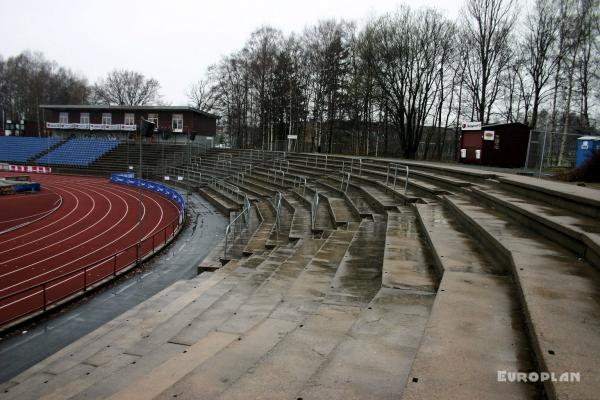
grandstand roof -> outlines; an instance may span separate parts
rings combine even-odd
[[[40,105],[39,107],[43,109],[62,110],[120,110],[143,111],[190,111],[210,118],[219,119],[217,115],[203,111],[197,108],[189,106],[137,106],[117,105],[119,106],[111,105]]]

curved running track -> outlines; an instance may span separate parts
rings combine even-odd
[[[178,226],[179,209],[175,203],[165,197],[145,190],[141,192],[141,208],[137,189],[111,183],[105,178],[49,175],[31,175],[42,184],[42,194],[63,201],[57,206],[41,211],[36,196],[19,195],[19,201],[9,203],[14,212],[3,212],[0,226],[10,226],[17,217],[27,222],[0,234],[0,327],[35,312],[43,311],[49,306],[73,295],[81,293],[84,289],[111,278],[138,259],[138,243],[141,238],[140,257],[151,254],[173,236]],[[141,214],[141,224],[137,223]]]

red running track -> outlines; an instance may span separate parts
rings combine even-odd
[[[2,214],[5,219],[0,219],[0,227],[13,215],[28,217],[33,222],[8,232],[0,233],[0,326],[20,319],[32,313],[43,311],[49,306],[83,292],[88,288],[113,277],[138,260],[138,241],[140,258],[149,255],[168,241],[179,227],[179,209],[175,203],[159,194],[142,190],[140,209],[137,189],[111,183],[105,178],[50,175],[32,175],[42,186],[42,194],[53,194],[62,198],[62,204],[55,210],[37,219],[31,216],[39,213],[39,209],[33,206],[35,197],[20,196],[20,201],[11,203],[12,212]],[[138,224],[140,213],[143,219]]]
[[[46,216],[59,208],[62,202],[62,197],[52,190],[45,190],[47,191],[36,193],[25,193],[13,195],[6,195],[0,196],[0,234],[5,233],[6,231],[22,227]],[[22,202],[27,202],[27,207],[20,206]]]

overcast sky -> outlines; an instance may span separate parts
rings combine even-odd
[[[104,0],[98,1],[78,0],[0,0],[0,54],[5,58],[27,50],[42,51],[46,57],[85,76],[92,82],[115,68],[133,69],[156,79],[161,83],[163,99],[175,105],[187,103],[185,93],[191,82],[202,78],[207,67],[233,51],[241,48],[252,31],[265,24],[281,29],[284,33],[297,32],[321,19],[333,18],[353,20],[361,24],[370,17],[396,9],[403,2],[390,0],[259,0],[239,1],[213,0],[209,1],[155,0]],[[426,6],[435,7],[451,18],[456,18],[464,0],[410,0],[411,7]]]

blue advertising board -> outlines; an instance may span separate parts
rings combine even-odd
[[[178,204],[181,214],[185,208],[185,199],[175,190],[164,185],[153,182],[135,178],[127,174],[116,173],[111,175],[111,182],[129,186],[138,187],[158,193],[166,197],[171,199]]]

